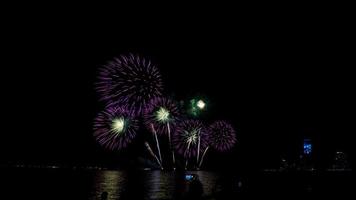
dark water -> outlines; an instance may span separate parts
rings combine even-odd
[[[353,185],[355,185],[355,180],[351,172],[335,173],[315,173],[262,173],[251,175],[237,175],[233,173],[223,172],[218,173],[206,171],[190,172],[133,171],[101,171],[79,170],[47,169],[2,169],[0,175],[1,188],[0,191],[0,199],[88,199],[90,200],[99,199],[103,191],[108,192],[108,199],[185,199],[189,188],[189,183],[184,180],[184,173],[189,173],[198,174],[201,183],[203,187],[203,199],[231,199],[263,195],[271,197],[293,197],[297,196],[304,197],[322,194],[336,194],[342,199],[350,198],[355,192]]]
[[[134,198],[143,199],[182,199],[187,191],[190,183],[184,180],[184,174],[182,173],[155,171],[140,171],[129,173],[131,172],[119,171],[97,171],[93,176],[93,183],[89,199],[93,200],[96,199],[100,199],[100,195],[105,191],[108,192],[108,199],[130,199]],[[197,174],[202,184],[204,193],[203,196],[212,196],[214,185],[218,176],[215,172],[208,172],[200,171],[198,172],[185,172],[191,174]]]

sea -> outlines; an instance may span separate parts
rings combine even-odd
[[[110,200],[129,199],[161,200],[176,199],[189,199],[191,191],[191,180],[186,179],[187,175],[194,175],[202,190],[199,197],[193,199],[250,199],[256,197],[281,197],[284,199],[289,199],[293,197],[303,198],[335,195],[340,199],[354,199],[356,191],[354,187],[355,183],[355,178],[352,171],[294,172],[264,171],[252,173],[221,172],[213,171],[171,171],[149,170],[95,170],[73,169],[37,169],[15,168],[6,168],[0,170],[0,199],[80,199],[95,200],[106,199]]]

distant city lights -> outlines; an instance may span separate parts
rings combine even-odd
[[[311,141],[310,139],[306,139],[304,140],[303,149],[303,153],[307,155],[311,154],[312,152],[312,146]]]

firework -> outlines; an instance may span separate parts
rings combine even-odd
[[[198,117],[199,116],[205,112],[207,108],[207,102],[205,100],[197,98],[193,98],[192,100],[191,98],[188,109],[188,114],[194,117]]]
[[[135,138],[138,127],[138,122],[133,116],[131,112],[124,108],[120,107],[109,107],[104,111],[100,112],[94,122],[94,135],[98,142],[103,146],[108,149],[113,150],[119,150],[127,147],[130,142]]]
[[[172,156],[173,166],[175,165],[175,157],[174,152],[172,148],[171,135],[171,130],[172,126],[174,127],[179,116],[179,110],[177,105],[173,100],[166,98],[154,98],[148,105],[145,111],[144,117],[146,126],[155,134],[156,143],[159,144],[158,143],[157,134],[155,133],[162,134],[168,134],[169,144]],[[159,149],[159,145],[158,145],[158,149]]]
[[[150,155],[154,157],[159,165],[160,165],[161,169],[163,169],[162,165],[160,161],[157,156],[153,153],[152,148],[150,146],[148,142],[146,142],[144,143],[147,150],[149,151]]]
[[[198,169],[198,171],[201,166],[204,160],[204,158],[206,154],[207,150],[208,152],[209,147],[208,145],[205,149],[201,158],[197,169]]]
[[[178,153],[182,155],[186,158],[188,159],[197,156],[200,149],[205,148],[207,145],[207,139],[205,131],[201,122],[197,120],[187,120],[183,121],[177,125],[176,132],[174,133],[173,142]]]
[[[209,126],[208,131],[209,131],[209,135],[208,139],[211,146],[218,151],[223,152],[230,150],[234,145],[236,142],[236,134],[234,128],[228,123],[224,121],[217,121],[215,122]]]
[[[216,121],[208,127],[208,134],[207,139],[209,142],[209,146],[206,146],[202,156],[199,163],[198,168],[200,168],[203,162],[205,156],[210,146],[217,150],[218,151],[223,152],[227,151],[233,147],[236,142],[236,136],[235,131],[232,126],[228,123],[224,121]]]
[[[151,101],[146,108],[144,116],[146,126],[150,129],[151,129],[151,125],[153,124],[155,129],[158,134],[168,134],[169,132],[169,128],[170,128],[174,127],[180,114],[179,111],[177,104],[173,100],[165,98],[156,98],[152,100]],[[169,126],[166,125],[169,124]]]
[[[99,80],[97,83],[96,88],[101,97],[101,100],[107,103],[108,105],[113,104],[125,105],[137,115],[141,115],[146,105],[152,98],[161,96],[163,90],[161,76],[157,68],[149,61],[141,57],[130,54],[130,55],[116,58],[100,69]]]

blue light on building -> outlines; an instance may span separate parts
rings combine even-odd
[[[303,148],[303,153],[306,155],[308,155],[312,153],[312,147],[311,140],[309,139],[304,139]]]

